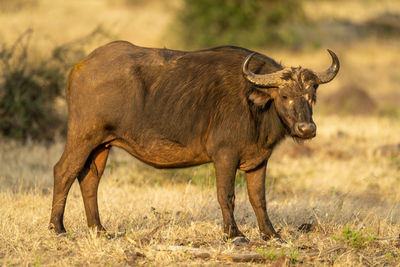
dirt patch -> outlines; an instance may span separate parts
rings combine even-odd
[[[336,92],[328,96],[323,99],[324,105],[328,114],[349,115],[370,115],[374,113],[377,108],[377,104],[375,100],[362,88],[355,86],[348,85],[343,87]]]

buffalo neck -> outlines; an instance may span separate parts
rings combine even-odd
[[[258,119],[257,120],[259,125],[258,130],[257,139],[259,140],[262,147],[265,148],[271,149],[288,135],[288,131],[286,127],[279,116],[273,101],[271,101],[262,109],[257,112]]]

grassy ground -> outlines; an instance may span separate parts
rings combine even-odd
[[[333,82],[321,87],[315,113],[318,133],[314,140],[299,145],[290,139],[282,143],[272,155],[267,172],[268,209],[272,221],[288,244],[283,245],[274,241],[265,242],[260,239],[254,214],[248,201],[243,174],[239,173],[237,180],[236,218],[240,228],[251,240],[250,244],[239,246],[222,241],[222,218],[216,196],[213,166],[208,165],[182,170],[155,170],[137,161],[121,150],[113,150],[100,186],[99,197],[100,212],[104,226],[118,236],[110,240],[88,231],[79,186],[75,183],[69,195],[65,217],[65,224],[68,231],[65,236],[56,236],[47,230],[51,206],[52,188],[52,167],[62,153],[63,139],[48,145],[29,142],[22,144],[0,137],[0,266],[17,265],[147,265],[237,265],[236,261],[247,261],[242,265],[273,263],[281,264],[334,265],[396,265],[400,260],[400,158],[399,145],[400,120],[396,113],[400,103],[400,87],[398,40],[367,38],[355,41],[326,42],[321,46],[333,49],[341,59],[342,68],[337,78]],[[32,41],[38,52],[33,57],[46,53],[51,47],[74,40],[89,33],[100,24],[109,32],[111,39],[125,39],[140,45],[162,47],[173,42],[165,31],[172,17],[171,10],[180,5],[180,1],[126,1],[58,1],[36,0],[37,4],[20,10],[0,13],[0,25],[7,25],[0,30],[0,39],[13,41],[25,29],[31,26],[36,34]],[[313,19],[328,18],[332,21],[345,18],[359,24],[380,12],[400,10],[399,1],[354,1],[307,1],[306,14],[314,14],[315,9],[320,10]],[[378,111],[367,116],[325,114],[324,106],[329,104],[329,96],[347,85],[362,87],[377,102]],[[328,55],[323,48],[309,51],[267,50],[263,52],[288,65],[303,65],[317,70],[326,68],[330,64]],[[102,44],[93,42],[88,50]]]
[[[78,185],[74,184],[69,196],[65,218],[68,234],[58,238],[47,230],[51,199],[51,168],[63,149],[60,142],[48,147],[36,144],[20,145],[7,140],[1,140],[1,154],[0,233],[0,260],[3,265],[16,264],[21,265],[32,264],[69,265],[73,264],[124,265],[133,263],[161,265],[172,264],[206,264],[229,263],[234,255],[253,252],[265,258],[254,257],[257,263],[272,262],[284,254],[292,258],[293,262],[311,264],[393,264],[400,259],[400,242],[398,238],[400,231],[400,158],[398,152],[384,149],[385,145],[398,143],[399,121],[385,118],[317,116],[318,135],[313,141],[298,145],[290,139],[281,144],[272,156],[267,173],[268,179],[268,207],[271,219],[288,244],[262,241],[259,236],[256,223],[241,176],[237,180],[237,200],[236,217],[241,229],[251,240],[250,245],[238,246],[224,242],[221,230],[221,217],[213,181],[213,168],[208,166],[172,171],[155,170],[133,159],[125,152],[118,150],[113,151],[100,187],[100,210],[104,224],[110,232],[118,233],[119,237],[109,240],[95,235],[87,230],[82,202]],[[298,230],[302,224],[307,224],[310,229]],[[190,249],[199,247],[201,254]],[[333,251],[328,254],[325,250],[333,247]],[[174,246],[186,246],[176,251]]]

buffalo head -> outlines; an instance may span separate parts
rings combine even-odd
[[[269,101],[273,99],[278,115],[289,130],[291,136],[303,139],[308,139],[313,138],[316,134],[316,126],[312,118],[312,107],[316,100],[316,91],[319,84],[327,83],[335,77],[339,70],[340,66],[338,58],[332,51],[328,50],[332,58],[332,63],[330,67],[323,72],[314,72],[310,70],[299,67],[295,68],[287,68],[273,73],[265,74],[255,74],[248,69],[248,65],[250,60],[255,53],[250,54],[244,61],[242,67],[243,75],[248,81],[256,86],[256,90],[250,94],[249,99],[256,104],[264,105]]]

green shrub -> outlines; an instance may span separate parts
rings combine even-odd
[[[201,1],[193,0],[185,0],[183,6],[177,15],[176,32],[184,46],[191,48],[206,47],[225,44],[248,46],[281,45],[301,45],[301,39],[296,24],[305,22],[305,17],[301,7],[301,1],[291,0],[250,0],[246,1],[236,0],[205,0]]]

